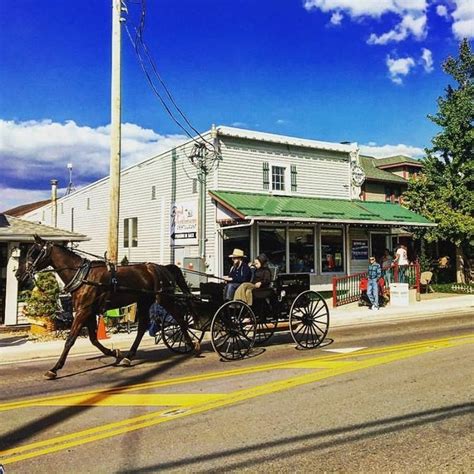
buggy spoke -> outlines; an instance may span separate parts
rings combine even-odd
[[[329,314],[326,303],[322,297],[317,293],[311,290],[307,290],[297,296],[292,305],[289,316],[290,324],[290,331],[294,341],[299,346],[303,348],[315,348],[323,341],[327,333],[329,326]],[[298,324],[301,319],[301,326]],[[304,316],[301,318],[301,312]]]

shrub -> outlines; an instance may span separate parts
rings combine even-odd
[[[28,317],[34,318],[47,317],[54,318],[57,310],[59,309],[58,303],[59,291],[59,286],[54,275],[51,273],[44,272],[46,273],[39,273],[36,277],[35,286],[31,293],[30,297],[26,301],[26,305],[24,309],[24,314]]]

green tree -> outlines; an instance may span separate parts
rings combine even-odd
[[[438,98],[438,110],[436,114],[427,116],[430,120],[440,127],[440,131],[432,138],[432,147],[425,150],[426,156],[423,161],[423,172],[411,178],[408,185],[408,189],[404,196],[409,208],[420,213],[439,225],[426,232],[425,237],[427,241],[444,240],[454,243],[462,255],[462,251],[472,254],[474,243],[474,184],[473,180],[474,162],[474,57],[469,42],[465,39],[460,43],[458,58],[449,57],[443,64],[443,71],[451,76],[453,85],[449,84],[445,90],[445,95]]]

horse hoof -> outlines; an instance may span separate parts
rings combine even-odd
[[[201,352],[201,344],[199,342],[195,341],[194,344],[194,352],[196,356],[200,354]]]
[[[131,360],[126,357],[122,359],[119,364],[120,366],[129,367],[131,366]]]
[[[114,357],[119,360],[123,358],[123,356],[120,350],[118,349],[116,349],[112,352],[114,352]]]
[[[49,380],[52,380],[56,378],[57,377],[57,373],[51,370],[48,370],[44,375],[45,378]]]

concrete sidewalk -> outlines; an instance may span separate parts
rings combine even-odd
[[[330,329],[344,326],[374,324],[384,322],[392,322],[438,316],[445,316],[459,314],[460,312],[474,315],[474,295],[448,296],[435,299],[423,300],[419,302],[413,303],[406,307],[398,307],[388,306],[376,312],[370,310],[366,307],[358,307],[356,303],[344,306],[330,310]],[[12,334],[0,334],[0,365],[24,362],[37,359],[56,359],[60,354],[64,345],[64,340],[56,340],[45,342],[36,342],[28,340],[27,336]],[[129,349],[137,333],[129,333],[110,334],[110,338],[104,341],[104,345],[112,349],[117,349],[125,350]],[[101,355],[99,351],[90,344],[88,338],[80,337],[71,350],[70,356],[85,355]],[[154,339],[146,333],[139,348],[155,347]],[[163,347],[162,343],[157,347]]]
[[[335,327],[386,322],[391,322],[399,320],[405,320],[453,314],[460,312],[471,314],[474,316],[474,295],[444,295],[436,298],[423,300],[419,302],[414,302],[405,307],[388,305],[376,311],[372,311],[367,307],[359,307],[356,302],[352,304],[330,309],[330,327]]]

